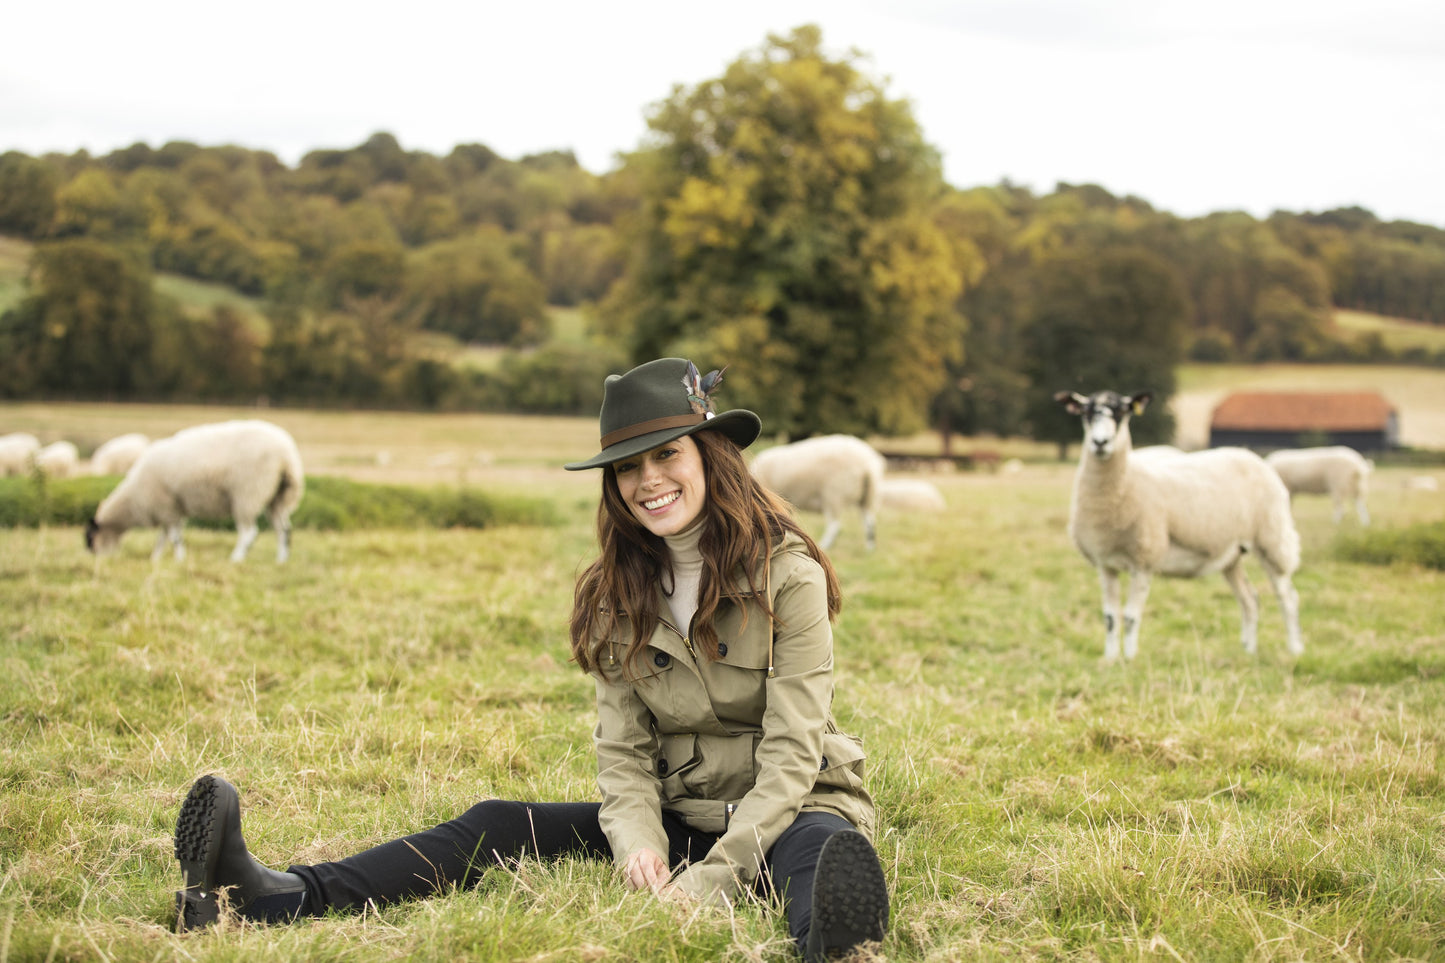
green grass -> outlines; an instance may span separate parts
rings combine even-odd
[[[1393,351],[1401,351],[1413,348],[1421,348],[1431,352],[1445,351],[1445,326],[1387,317],[1367,312],[1344,309],[1335,309],[1334,320],[1337,329],[1352,338],[1378,333],[1386,346]]]
[[[1402,563],[1378,569],[1336,559],[1328,499],[1296,500],[1306,559],[1298,578],[1307,653],[1288,658],[1278,608],[1255,568],[1263,615],[1257,659],[1239,650],[1237,608],[1222,579],[1155,582],[1135,663],[1103,665],[1097,579],[1065,538],[1071,467],[1033,466],[1018,474],[938,476],[950,509],[940,515],[885,515],[877,553],[863,552],[857,519],[850,519],[834,552],[846,598],[836,637],[837,716],[865,740],[895,918],[882,952],[886,960],[1424,960],[1445,958],[1445,787],[1440,686],[1445,675],[1445,573]],[[195,775],[221,771],[241,787],[248,843],[271,866],[332,859],[447,819],[481,798],[594,799],[592,684],[567,662],[566,623],[572,580],[591,555],[592,502],[562,482],[508,489],[492,480],[498,495],[553,496],[560,525],[298,532],[289,565],[275,566],[263,544],[243,566],[228,563],[229,533],[193,531],[187,562],[149,563],[145,538],[96,563],[71,525],[0,531],[0,960],[790,960],[782,918],[756,905],[692,916],[626,891],[609,867],[577,860],[491,873],[478,889],[353,917],[177,936],[168,932],[177,875],[169,841],[178,805]],[[1439,495],[1407,489],[1402,470],[1378,470],[1371,507],[1377,532],[1441,519]]]

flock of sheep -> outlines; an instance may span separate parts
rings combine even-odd
[[[1298,597],[1291,580],[1300,562],[1300,543],[1290,511],[1295,493],[1330,494],[1337,523],[1351,502],[1362,524],[1370,522],[1365,500],[1372,464],[1347,447],[1287,450],[1263,458],[1241,447],[1187,453],[1167,445],[1133,449],[1128,420],[1146,410],[1151,395],[1102,391],[1089,396],[1061,391],[1054,400],[1083,421],[1083,448],[1072,492],[1068,531],[1078,550],[1098,570],[1103,598],[1106,659],[1134,658],[1152,576],[1222,575],[1235,594],[1241,611],[1241,640],[1247,652],[1256,652],[1259,606],[1240,566],[1246,554],[1258,558],[1284,611],[1289,652],[1302,653]],[[285,430],[265,421],[245,420],[195,426],[156,442],[141,434],[126,434],[102,444],[90,459],[90,473],[125,477],[100,504],[85,530],[86,547],[98,555],[113,550],[128,528],[158,528],[153,560],[171,543],[177,558],[183,558],[182,526],[188,518],[232,518],[238,533],[231,560],[241,562],[258,535],[257,517],[265,513],[278,537],[277,562],[289,557],[290,516],[301,500],[306,482],[297,445]],[[770,448],[753,457],[752,470],[759,480],[800,509],[822,513],[826,526],[819,545],[831,549],[849,511],[861,514],[866,547],[875,548],[878,510],[885,504],[908,510],[938,511],[945,507],[938,489],[927,481],[887,479],[885,458],[864,441],[848,435],[828,435]],[[0,476],[37,473],[63,479],[81,471],[76,446],[66,440],[42,447],[33,435],[18,433],[0,436]],[[1121,575],[1130,579],[1121,605]]]
[[[239,420],[189,427],[156,442],[137,432],[116,437],[97,448],[89,462],[91,475],[124,475],[120,484],[99,504],[85,531],[86,547],[95,554],[112,552],[127,529],[156,527],[159,531],[152,558],[158,558],[169,541],[178,560],[186,555],[181,531],[187,518],[232,518],[239,535],[230,559],[241,562],[259,533],[257,518],[266,513],[278,540],[277,562],[285,562],[289,556],[290,516],[301,500],[305,479],[299,451],[292,437],[282,428],[261,420]],[[63,441],[42,448],[33,435],[18,433],[0,436],[0,475],[40,473],[48,478],[65,478],[80,473],[76,445]]]

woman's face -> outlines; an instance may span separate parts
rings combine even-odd
[[[706,483],[700,450],[691,437],[684,436],[639,455],[612,463],[619,493],[640,523],[652,533],[661,537],[678,534],[689,527],[700,515],[706,499]]]

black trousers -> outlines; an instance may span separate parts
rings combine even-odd
[[[330,910],[359,910],[368,904],[382,905],[432,895],[445,888],[473,886],[488,868],[504,865],[525,855],[546,859],[572,855],[612,860],[612,851],[600,827],[597,803],[532,803],[489,799],[476,805],[461,816],[426,831],[383,844],[336,862],[288,868],[307,883],[307,911],[320,914]],[[855,828],[846,820],[829,812],[801,812],[766,855],[766,873],[759,881],[760,889],[782,901],[791,934],[801,950],[811,925],[811,900],[817,859],[825,840],[836,832]],[[668,862],[673,867],[703,858],[719,836],[690,829],[679,819],[664,812],[663,822],[669,843]]]

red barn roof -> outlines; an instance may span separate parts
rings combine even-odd
[[[1367,392],[1240,392],[1229,395],[1214,409],[1211,425],[1214,429],[1267,431],[1274,430],[1302,432],[1320,430],[1345,431],[1374,431],[1386,429],[1395,409],[1380,393]]]

